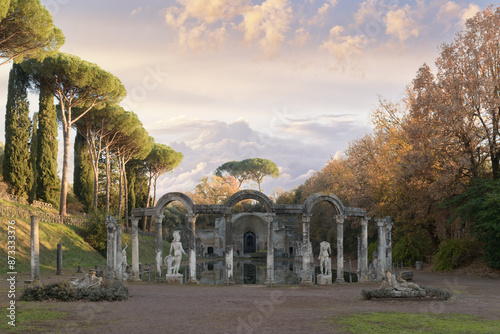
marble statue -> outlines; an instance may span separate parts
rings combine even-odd
[[[96,270],[90,270],[88,274],[85,274],[85,276],[79,279],[77,279],[71,282],[73,285],[79,288],[87,288],[98,287],[101,285],[102,281],[102,277],[97,277],[96,274]]]
[[[318,258],[320,261],[320,273],[325,276],[331,276],[331,258],[330,256],[331,252],[331,248],[330,243],[324,241],[320,243],[320,253]]]
[[[415,291],[424,291],[420,286],[414,283],[405,281],[405,280],[392,274],[391,270],[387,270],[386,273],[385,277],[382,283],[381,288],[391,288],[398,291],[408,292]]]
[[[127,260],[126,249],[128,246],[127,242],[126,245],[122,250],[121,253],[122,264],[121,262],[121,269],[122,279],[124,280],[128,280],[129,274],[128,276],[127,269],[127,265],[128,267]]]
[[[173,275],[174,271],[174,263],[175,259],[174,256],[170,255],[167,255],[164,260],[164,262],[167,267],[167,275]]]
[[[414,283],[408,282],[394,274],[392,274],[390,270],[386,270],[384,277],[379,290],[384,291],[391,297],[425,297],[427,293],[425,289]]]
[[[180,265],[182,258],[182,254],[188,256],[184,250],[180,241],[180,232],[178,231],[174,231],[173,234],[174,239],[172,243],[171,242],[170,253],[169,255],[173,254],[172,253],[172,248],[174,251],[174,260],[172,264],[173,266],[172,274],[174,275],[178,275],[178,270],[179,272]]]

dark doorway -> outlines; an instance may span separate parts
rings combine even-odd
[[[207,249],[207,255],[213,254],[213,247],[209,246]]]
[[[244,236],[244,253],[252,253],[256,252],[256,238],[254,233],[252,232],[246,232]]]

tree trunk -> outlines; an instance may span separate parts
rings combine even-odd
[[[150,176],[149,178],[147,196],[146,206],[147,208],[149,207],[149,203],[151,198],[150,194],[152,182],[152,177]],[[143,230],[144,231],[146,230],[146,226],[148,222],[148,217],[145,217],[144,221]],[[150,222],[148,230],[150,233],[151,229],[152,222]]]
[[[106,213],[109,213],[110,203],[110,192],[111,174],[111,169],[109,153],[109,149],[106,149]]]
[[[64,150],[63,155],[63,163],[61,183],[60,208],[59,214],[61,215],[61,219],[64,221],[66,215],[67,207],[68,178],[69,168],[70,139],[70,133],[71,125],[67,124],[63,126],[63,146]]]
[[[121,163],[120,159],[118,159],[119,175],[119,191],[118,210],[118,217],[121,217],[122,203],[122,199],[123,195],[122,191],[123,181],[123,176]]]
[[[129,229],[128,220],[129,222],[128,205],[128,185],[126,169],[126,163],[124,162],[122,163],[124,182],[124,203],[125,219],[125,223],[127,227],[127,229]]]

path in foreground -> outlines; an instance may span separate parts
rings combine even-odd
[[[367,312],[457,313],[481,316],[490,319],[500,319],[500,280],[494,279],[429,274],[416,272],[415,282],[449,289],[455,294],[451,301],[407,300],[380,300],[364,301],[361,297],[361,290],[377,288],[378,284],[347,284],[324,287],[275,287],[271,288],[260,286],[179,286],[162,284],[128,283],[131,299],[125,302],[99,303],[82,302],[74,303],[48,302],[43,304],[55,310],[68,312],[69,318],[45,322],[39,332],[60,333],[236,333],[330,333],[343,332],[331,319],[345,314]]]

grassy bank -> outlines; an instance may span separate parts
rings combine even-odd
[[[78,265],[82,265],[85,271],[94,267],[98,262],[101,267],[105,264],[105,257],[88,245],[78,233],[80,227],[51,223],[39,222],[40,258],[40,269],[41,273],[54,274],[57,268],[57,244],[62,242],[63,256],[63,271],[69,273],[76,272]],[[31,249],[30,240],[31,226],[30,222],[22,219],[16,219],[14,225],[9,224],[10,219],[1,216],[0,221],[0,258],[5,259],[1,265],[1,272],[4,273],[11,271],[8,267],[7,259],[8,253],[8,234],[9,226],[14,226],[16,229],[9,229],[16,232],[10,234],[15,236],[15,270],[19,273],[30,273],[30,267]],[[142,263],[149,263],[154,261],[155,255],[155,238],[147,236],[139,236],[139,261]],[[128,244],[126,251],[128,263],[131,264],[131,236],[128,234],[123,234],[123,247]],[[168,253],[171,244],[163,240],[163,244],[164,254]]]

